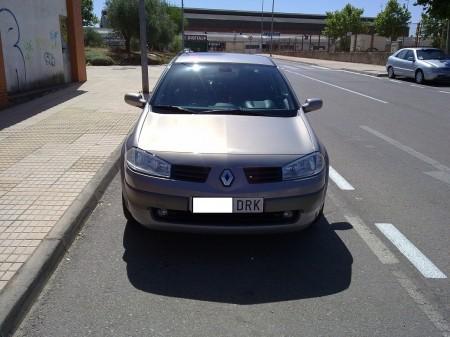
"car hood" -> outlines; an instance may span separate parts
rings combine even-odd
[[[149,112],[147,117],[143,124],[137,145],[144,150],[152,152],[174,152],[212,154],[295,154],[300,155],[310,153],[316,149],[303,116],[281,118],[277,117],[269,117],[234,115],[206,115],[178,114],[161,114]]]
[[[443,60],[422,60],[424,63],[432,66],[441,68],[444,67],[450,67],[450,59],[447,59]]]

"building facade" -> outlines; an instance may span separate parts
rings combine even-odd
[[[0,106],[7,103],[8,96],[27,91],[64,83],[86,81],[86,75],[83,34],[81,16],[81,0],[36,0],[30,1],[0,0]]]

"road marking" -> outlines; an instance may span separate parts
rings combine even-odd
[[[386,264],[397,264],[399,261],[395,256],[384,244],[363,222],[359,217],[355,216],[349,216],[345,215],[346,220],[349,222],[359,235],[366,243],[375,255],[377,256],[381,263]]]
[[[375,98],[371,96],[366,95],[362,93],[345,88],[334,84],[317,79],[306,75],[286,70],[286,72],[287,72],[303,77],[307,78],[311,80],[319,82],[342,90],[373,100],[382,103],[386,104],[389,102]]]
[[[438,91],[442,93],[450,94],[450,92],[446,91]]]
[[[450,337],[450,328],[445,319],[440,313],[439,311],[435,310],[433,306],[426,298],[421,292],[407,276],[403,272],[396,270],[391,271],[399,283],[408,294],[434,325],[437,329],[441,331],[445,337]]]
[[[329,176],[338,187],[342,190],[354,190],[354,187],[342,176],[331,166],[329,166]]]
[[[362,76],[368,77],[379,80],[383,80],[381,79],[383,78],[372,75],[361,73],[356,72],[342,69],[338,70],[338,71],[352,74]]]
[[[311,67],[324,70],[330,70],[330,68],[325,67],[321,66],[311,65]]]
[[[284,65],[281,67],[295,70],[299,70],[298,69],[297,67],[290,66],[288,65]]]
[[[444,316],[439,311],[435,309],[433,305],[422,292],[399,268],[399,261],[391,251],[383,243],[368,227],[360,218],[354,215],[349,211],[344,203],[332,191],[328,191],[327,195],[339,209],[341,209],[346,219],[352,226],[358,234],[369,247],[372,252],[377,256],[381,263],[390,265],[389,269],[393,274],[395,279],[433,324],[440,331],[444,337],[450,337],[450,328]]]
[[[424,173],[434,178],[442,181],[450,185],[450,168],[427,156],[415,150],[410,147],[405,145],[369,127],[364,125],[360,125],[360,129],[361,128],[374,135],[382,139],[401,150],[422,161],[434,167],[438,171],[424,172]]]
[[[426,88],[426,87],[420,85],[414,84],[410,84],[411,87]]]
[[[389,223],[375,223],[375,225],[397,248],[401,252],[420,272],[425,278],[441,279],[448,277],[430,260],[411,242],[393,225]]]

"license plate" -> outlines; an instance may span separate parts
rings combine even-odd
[[[263,198],[233,198],[229,197],[223,198],[213,198],[193,197],[192,202],[192,209],[193,213],[262,213],[264,204]]]

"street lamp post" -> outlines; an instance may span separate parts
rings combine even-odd
[[[148,68],[147,48],[146,25],[146,13],[144,0],[139,0],[139,13],[140,35],[140,41],[141,61],[142,83],[142,90],[144,94],[148,94],[149,92]]]
[[[181,0],[181,41],[182,51],[184,48],[184,0]]]
[[[264,12],[264,0],[262,0],[261,15],[261,30],[260,45],[261,53],[263,50],[263,28]]]
[[[276,0],[272,0],[272,11],[271,28],[271,32],[270,49],[270,55],[272,58],[273,42],[273,32],[274,16],[274,1]]]

